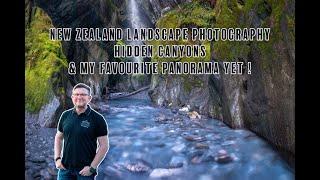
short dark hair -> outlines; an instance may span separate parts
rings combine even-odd
[[[73,89],[73,91],[76,89],[80,88],[84,88],[88,90],[90,96],[91,94],[91,88],[87,85],[83,83],[79,83],[75,85]]]

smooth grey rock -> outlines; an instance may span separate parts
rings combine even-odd
[[[108,175],[108,176],[120,178],[122,176],[122,172],[117,168],[112,166],[108,166],[104,169],[104,173]]]
[[[49,101],[49,103],[42,107],[39,113],[39,117],[38,117],[40,125],[43,127],[51,127],[55,124],[56,120],[55,118],[54,120],[56,110],[57,110],[60,105],[60,103],[57,97],[56,96],[52,96],[54,97]],[[40,140],[42,140],[41,138]]]
[[[178,144],[173,147],[172,148],[173,151],[177,153],[182,151],[186,146],[185,144]]]
[[[128,164],[125,166],[127,170],[131,171],[132,172],[146,172],[150,170],[150,167],[146,165],[141,162],[139,162],[135,164]]]
[[[39,156],[35,157],[31,157],[30,160],[31,162],[38,163],[44,163],[46,161],[44,157],[42,155],[41,157]]]
[[[49,172],[45,169],[42,169],[40,172],[40,174],[42,177],[43,178],[46,180],[52,179],[52,177]]]
[[[170,168],[177,168],[181,167],[185,164],[187,164],[187,161],[185,157],[181,156],[173,156],[171,159],[170,163],[169,164]]]
[[[195,148],[198,149],[209,149],[209,146],[207,144],[203,143],[196,143]]]
[[[149,177],[152,178],[159,178],[168,177],[173,175],[177,175],[181,173],[182,173],[182,169],[180,168],[169,169],[157,168],[158,169],[154,169],[150,174]]]

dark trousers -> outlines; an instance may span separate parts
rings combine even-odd
[[[96,175],[97,174],[93,174],[89,176],[83,176],[78,173],[82,170],[80,169],[66,169],[68,170],[59,169],[58,173],[57,180],[94,180]]]

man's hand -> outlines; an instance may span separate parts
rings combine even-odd
[[[58,157],[60,157],[61,152],[62,148],[63,136],[64,138],[63,133],[58,130],[55,136],[54,149],[55,164],[56,168],[60,169],[64,169],[65,171],[65,167],[62,165],[61,158],[57,160],[55,159]]]
[[[85,166],[79,173],[80,174],[83,176],[89,176],[93,173],[90,172],[90,167],[89,166]]]
[[[63,165],[61,161],[61,159],[59,159],[55,162],[56,168],[61,169],[67,170],[66,169]]]

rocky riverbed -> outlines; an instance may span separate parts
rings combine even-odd
[[[36,119],[34,116],[26,115],[25,124],[25,180],[40,180],[44,179],[48,180],[52,179],[56,179],[57,174],[57,170],[55,167],[54,160],[54,137],[56,132],[56,128],[45,128],[40,126],[35,120]]]
[[[182,179],[186,180],[191,179],[209,180],[210,179],[230,179],[234,180],[253,179],[285,179],[289,180],[294,179],[294,174],[277,152],[273,150],[271,146],[262,139],[251,132],[244,129],[232,130],[222,122],[217,120],[208,118],[199,114],[195,111],[191,111],[188,106],[180,109],[169,109],[153,106],[149,100],[135,99],[120,99],[109,102],[109,110],[104,113],[107,119],[109,126],[110,149],[107,156],[100,166],[97,180],[116,179]]]
[[[99,167],[97,180],[116,179],[193,179],[205,180],[216,179],[249,179],[270,179],[289,180],[294,179],[294,174],[277,152],[273,150],[271,146],[253,133],[244,129],[237,130],[231,129],[220,121],[203,116],[187,107],[172,110],[153,106],[149,100],[125,98],[108,102],[108,105],[104,105],[107,109],[103,113],[107,119],[109,130],[110,148],[106,157]],[[54,165],[53,154],[54,137],[56,129],[52,128],[43,128],[34,122],[32,116],[27,116],[26,121],[26,179],[56,179],[57,170]]]

